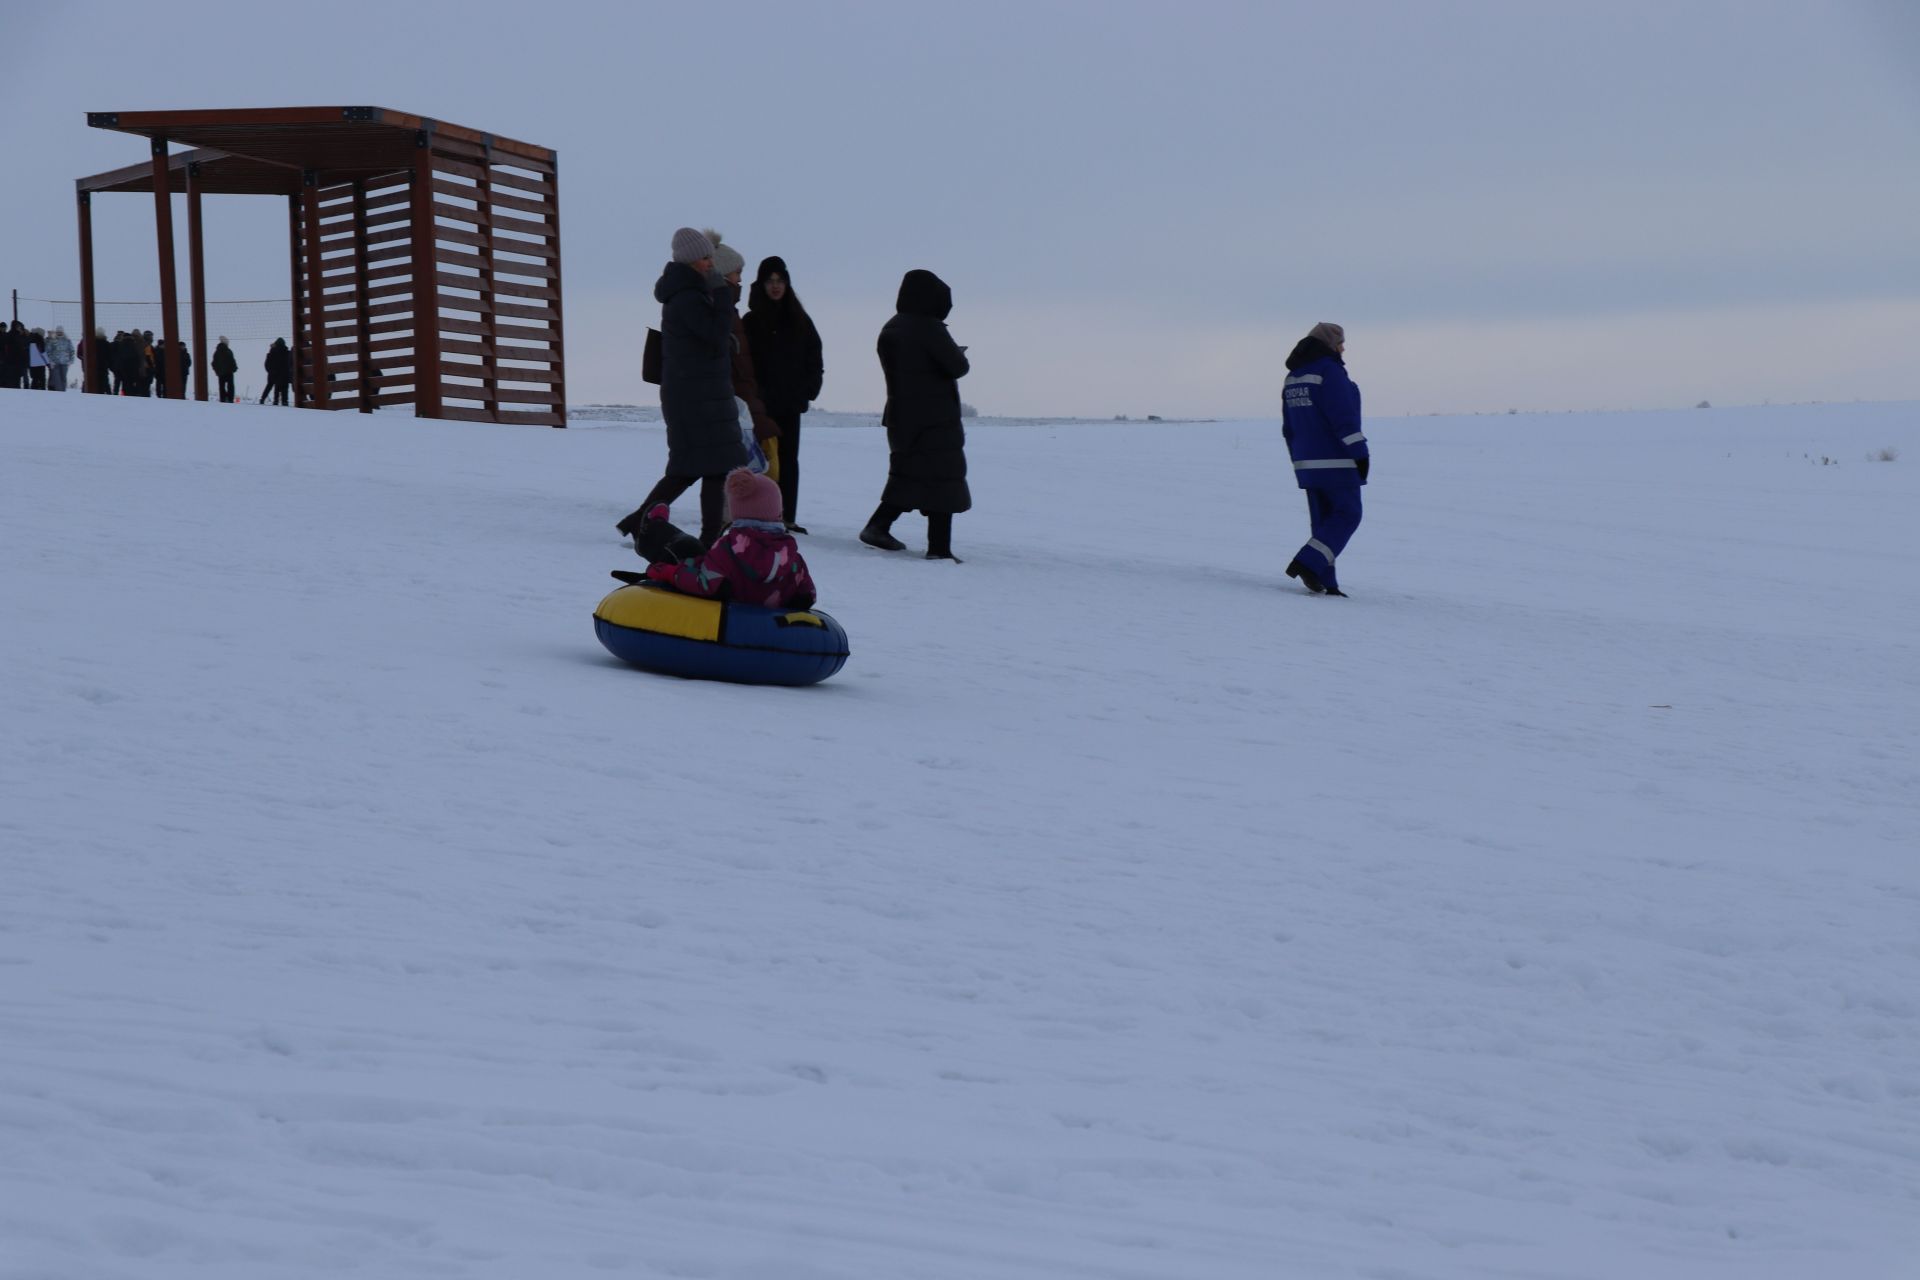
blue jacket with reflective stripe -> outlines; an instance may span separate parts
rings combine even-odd
[[[1361,394],[1339,359],[1328,355],[1304,365],[1286,377],[1283,402],[1283,431],[1300,488],[1356,488],[1361,482],[1355,462],[1370,456],[1362,429]]]

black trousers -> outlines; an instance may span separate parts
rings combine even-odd
[[[703,477],[663,476],[629,519],[636,524],[645,511],[659,503],[670,504],[698,482],[701,486],[700,498],[701,518],[700,542],[710,548],[725,526],[725,473]]]
[[[235,403],[235,385],[234,378],[230,375],[220,375],[218,384],[219,402],[224,403]]]
[[[799,461],[802,413],[797,412],[771,415],[781,433],[778,447],[779,455],[779,476],[778,485],[782,495],[783,519],[789,525],[796,523],[797,497],[800,468]]]

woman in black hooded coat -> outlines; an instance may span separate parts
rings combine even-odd
[[[944,323],[952,308],[951,289],[931,271],[913,270],[904,276],[897,300],[897,314],[882,328],[877,347],[888,389],[883,419],[890,449],[889,477],[880,504],[859,536],[862,542],[886,550],[904,550],[904,544],[890,534],[892,522],[909,509],[928,515],[928,558],[956,560],[951,548],[952,517],[972,507],[964,449],[965,439],[957,381],[971,370],[964,348],[955,342]]]
[[[751,288],[744,323],[761,401],[779,429],[778,482],[783,501],[783,519],[792,532],[806,533],[796,522],[801,417],[821,390],[824,372],[822,343],[817,328],[793,291],[784,259],[772,255],[761,262]]]

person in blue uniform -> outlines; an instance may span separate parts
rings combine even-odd
[[[1338,584],[1336,562],[1363,519],[1360,489],[1367,482],[1370,460],[1368,444],[1363,433],[1360,391],[1347,374],[1343,359],[1345,343],[1343,327],[1326,322],[1316,324],[1287,357],[1283,404],[1283,429],[1296,479],[1308,500],[1312,534],[1285,570],[1314,593],[1345,596]]]

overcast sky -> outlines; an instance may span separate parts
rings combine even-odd
[[[1318,319],[1347,326],[1350,365],[1374,413],[1657,406],[1790,400],[1920,398],[1920,0],[1424,0],[1233,3],[997,3],[542,3],[118,4],[0,0],[0,117],[10,122],[0,184],[0,291],[77,297],[73,178],[145,159],[141,139],[86,127],[86,111],[369,103],[555,147],[561,156],[570,399],[653,403],[637,359],[671,232],[681,224],[718,226],[749,258],[782,254],[827,343],[826,408],[873,409],[883,396],[872,344],[904,270],[925,266],[954,287],[953,331],[975,360],[963,394],[988,414],[1274,416],[1285,350]],[[270,199],[208,199],[211,296],[285,296],[285,209]],[[157,298],[150,197],[108,196],[95,202],[102,297]]]

